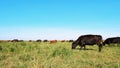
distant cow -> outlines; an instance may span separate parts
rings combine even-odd
[[[4,41],[2,40],[0,40],[0,43]]]
[[[18,39],[15,39],[11,40],[11,42],[19,42],[19,40]]]
[[[29,40],[29,42],[32,42],[32,40]]]
[[[65,42],[65,40],[61,40],[61,42]]]
[[[11,42],[11,40],[7,40],[7,42]]]
[[[38,39],[40,40],[36,40],[36,42],[41,42],[43,40]]]
[[[51,39],[50,44],[55,43],[58,41],[56,40],[52,40]]]
[[[73,40],[69,40],[69,42],[73,42]]]
[[[0,42],[11,42],[11,40],[0,40]]]
[[[83,46],[85,50],[86,49],[86,45],[92,45],[97,44],[99,48],[99,53],[101,51],[102,45],[102,36],[100,35],[84,35],[80,36],[77,40],[72,43],[72,49],[75,49],[78,44],[81,48],[81,50]]]
[[[115,43],[120,44],[120,37],[113,37],[111,38],[107,38],[103,43],[103,45],[108,44],[108,45],[113,43],[114,44]]]
[[[48,42],[48,40],[44,40],[43,42]]]

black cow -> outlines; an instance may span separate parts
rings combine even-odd
[[[43,40],[43,42],[48,42],[48,40]]]
[[[115,43],[120,44],[120,37],[110,37],[112,38],[107,38],[103,43],[103,45],[108,44],[108,45],[113,43],[114,44]]]
[[[29,42],[32,42],[32,40],[29,40]]]
[[[18,39],[15,39],[11,40],[11,42],[19,42],[19,40]]]
[[[43,41],[39,39],[37,40],[35,41],[37,42],[41,42]]]
[[[77,40],[72,43],[72,49],[75,49],[78,44],[81,48],[81,50],[83,46],[84,48],[85,49],[87,48],[84,46],[88,45],[92,45],[97,44],[99,47],[99,53],[101,51],[102,45],[102,36],[100,35],[94,35],[88,34],[90,35],[84,35],[80,36]]]
[[[69,42],[73,42],[75,40],[69,40]]]

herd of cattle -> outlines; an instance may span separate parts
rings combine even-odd
[[[49,42],[51,45],[51,43],[64,42],[73,42],[75,40],[43,40],[37,39],[39,40],[28,40],[27,42]],[[24,40],[12,39],[14,40],[0,40],[0,42],[26,42]]]
[[[107,43],[108,45],[113,43],[114,44],[120,44],[120,37],[114,37],[108,38],[105,40],[104,41],[101,35],[94,35],[90,34],[88,35],[84,35],[80,36],[77,40],[73,41],[75,40],[59,40],[61,42],[72,42],[72,49],[75,49],[77,45],[78,46],[79,44],[81,50],[84,46],[84,51],[86,49],[86,45],[93,45],[97,44],[99,48],[99,52],[101,52],[102,46],[106,45]],[[36,42],[49,42],[50,44],[55,43],[59,42],[58,41],[58,40],[39,40],[41,39],[34,41]],[[0,42],[24,42],[24,40],[12,39],[14,40],[0,40]],[[33,42],[33,40],[29,40],[29,42]]]
[[[86,47],[86,45],[92,45],[97,44],[99,48],[99,52],[101,52],[102,46],[106,45],[104,44],[109,44],[107,45],[112,44],[120,44],[120,37],[115,37],[107,38],[104,42],[102,36],[100,35],[84,35],[80,36],[77,40],[72,43],[72,49],[75,49],[78,44],[81,48],[81,50],[83,46],[85,51]]]

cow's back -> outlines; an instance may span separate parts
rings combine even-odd
[[[113,41],[113,43],[120,43],[120,37],[116,37]]]
[[[84,36],[80,36],[78,40],[80,41],[80,44],[85,44],[89,45],[90,43],[90,45],[97,44],[102,42],[102,36],[98,35],[82,35]]]
[[[111,37],[113,38],[108,38],[104,41],[104,45],[107,44],[116,43],[120,43],[120,37]]]

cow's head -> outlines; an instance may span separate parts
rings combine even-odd
[[[78,44],[75,40],[72,44],[72,49],[75,49]]]

